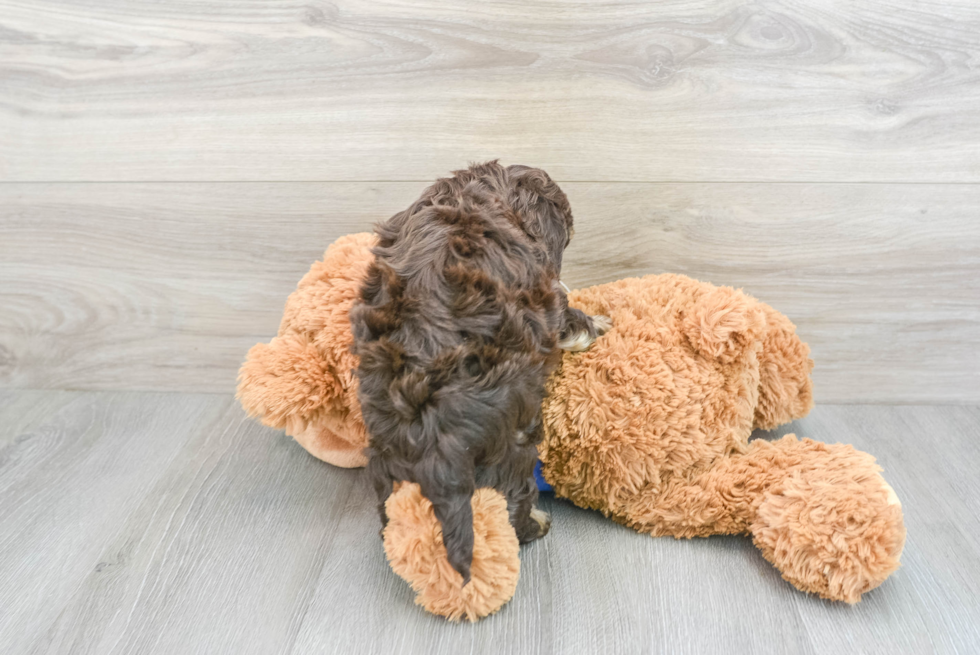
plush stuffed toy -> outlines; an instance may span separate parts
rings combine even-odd
[[[871,456],[841,444],[829,445],[789,435],[776,441],[748,440],[753,428],[769,429],[806,415],[812,406],[809,351],[785,316],[739,291],[673,275],[650,275],[571,292],[569,302],[589,314],[610,316],[614,327],[584,353],[567,353],[551,378],[543,407],[544,439],[539,448],[543,476],[559,495],[643,533],[687,538],[717,534],[747,534],[784,578],[801,590],[854,604],[898,567],[905,535],[900,503]],[[367,436],[358,410],[348,314],[370,260],[373,235],[361,234],[339,239],[312,268],[289,298],[277,338],[251,349],[239,375],[239,397],[246,410],[269,426],[284,429],[314,456],[337,466],[363,466]],[[405,483],[388,499],[384,545],[390,564],[417,592],[416,602],[437,615],[474,621],[496,611],[513,596],[519,574],[518,544],[503,497],[493,489],[479,489],[472,499],[475,541],[470,583],[466,585],[448,563],[438,520],[417,485]]]

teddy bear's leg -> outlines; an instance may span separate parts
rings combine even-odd
[[[784,438],[770,444],[763,442],[754,449],[761,454],[772,449],[799,456],[800,464],[789,469],[783,479],[764,494],[751,526],[754,541],[765,557],[779,569],[783,577],[800,589],[829,599],[857,603],[864,593],[878,586],[898,568],[906,534],[900,502],[871,456],[850,446]]]
[[[905,534],[900,503],[871,456],[841,444],[829,445],[789,435],[775,442],[753,441],[745,454],[736,454],[718,461],[717,465],[693,479],[679,476],[644,491],[631,502],[622,521],[640,531],[685,538],[715,534],[750,533],[766,559],[773,563],[785,578],[800,589],[834,600],[857,602],[861,594],[879,585],[898,567]]]

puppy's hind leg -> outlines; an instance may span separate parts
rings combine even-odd
[[[520,543],[527,543],[543,537],[548,533],[551,523],[550,515],[535,506],[538,496],[538,491],[534,478],[528,478],[511,489],[507,496],[510,520],[515,530]]]
[[[550,515],[535,506],[538,498],[538,488],[533,476],[534,465],[537,460],[537,450],[534,444],[541,438],[534,434],[529,441],[516,446],[505,460],[495,467],[496,487],[507,499],[510,522],[514,528],[520,543],[526,543],[545,536],[550,529],[551,519]],[[539,426],[535,432],[540,431]]]

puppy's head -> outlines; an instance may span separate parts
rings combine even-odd
[[[563,251],[567,247],[573,232],[573,219],[570,205],[566,196],[558,185],[541,169],[520,165],[502,166],[496,160],[481,164],[475,164],[466,169],[455,171],[451,177],[439,179],[424,191],[420,197],[409,209],[393,218],[390,229],[396,231],[402,222],[419,211],[434,205],[457,207],[469,204],[479,205],[491,210],[503,211],[532,240],[544,248],[556,273],[560,272]],[[381,243],[385,244],[385,235],[381,234]]]

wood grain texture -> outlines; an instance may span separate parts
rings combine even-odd
[[[808,418],[780,430],[831,442],[843,441],[874,454],[903,502],[908,533],[902,568],[855,607],[834,604],[801,594],[783,581],[746,538],[723,537],[685,541],[639,535],[590,512],[547,497],[541,502],[554,516],[553,530],[545,539],[521,549],[522,575],[515,599],[498,614],[475,625],[451,625],[413,606],[411,590],[386,567],[371,493],[362,471],[337,469],[318,462],[283,435],[247,422],[229,395],[23,391],[0,391],[0,634],[6,653],[260,653],[571,653],[973,653],[980,637],[980,488],[975,473],[980,464],[980,407],[819,406]]]
[[[63,0],[1,0],[0,13],[0,179],[9,181],[228,180],[428,180],[466,161],[497,157],[542,166],[562,180],[980,182],[980,6],[972,0],[859,0],[851,2],[699,0],[566,2],[534,0],[475,6],[468,0],[425,3],[391,0],[188,2],[111,0],[80,4]]]
[[[146,542],[145,525],[126,530],[127,521],[134,513],[146,520],[166,521],[173,516],[165,510],[165,490],[152,494],[161,476],[197,432],[208,427],[220,416],[219,407],[229,407],[229,399],[215,396],[163,396],[151,399],[121,395],[104,399],[63,393],[16,395],[14,403],[4,403],[0,441],[3,451],[0,481],[0,550],[3,554],[0,576],[0,633],[4,649],[12,653],[57,652],[59,645],[51,629],[60,621],[72,599],[90,585],[100,587],[146,548],[157,549],[161,541]],[[99,623],[72,625],[79,635],[94,637],[110,626]],[[98,615],[100,603],[112,600],[95,594],[79,609]],[[32,420],[9,429],[7,420],[17,420],[27,403]],[[127,621],[119,606],[105,620]],[[130,581],[134,592],[142,586],[139,579]]]
[[[343,234],[363,230],[407,205],[425,185],[421,183],[45,184],[0,185],[0,368],[0,387],[124,390],[230,391],[247,348],[276,334],[285,298],[326,245]],[[674,272],[743,289],[790,315],[813,350],[817,402],[980,403],[980,185],[785,184],[657,184],[565,183],[576,217],[576,236],[565,258],[564,279],[574,287],[651,273]]]

